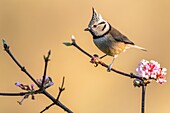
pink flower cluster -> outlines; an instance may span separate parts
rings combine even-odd
[[[25,94],[21,100],[20,101],[16,101],[21,105],[25,99],[27,99],[31,94],[31,99],[34,100],[35,98],[34,93],[32,92],[36,91],[34,89],[34,84],[29,85],[25,85],[19,82],[16,82],[15,84],[16,86],[22,88],[20,89],[25,90],[29,92],[30,93]]]
[[[46,88],[47,88],[53,85],[54,85],[54,81],[53,83],[51,77],[50,78],[47,74],[45,77],[44,85],[43,83],[45,89]],[[41,78],[36,80],[39,85],[42,85],[43,77]]]
[[[168,73],[166,73],[167,69],[165,68],[161,68],[159,63],[153,60],[148,61],[143,59],[138,65],[137,69],[136,67],[136,72],[137,76],[143,77],[144,78],[148,80],[148,79],[152,79],[157,80],[155,81],[161,84],[165,83],[166,81],[165,75]]]
[[[19,82],[16,82],[15,85],[23,90],[24,90],[28,91],[23,97],[20,101],[16,101],[21,105],[22,104],[25,99],[26,99],[31,95],[32,100],[36,99],[35,98],[34,94],[36,93],[34,92],[38,90],[34,90],[34,84],[29,85],[25,85]],[[52,81],[51,76],[50,78],[47,74],[45,77],[45,80],[43,86],[45,88],[47,88],[53,85],[54,83]],[[38,79],[36,80],[39,85],[41,86],[42,84],[43,78]]]

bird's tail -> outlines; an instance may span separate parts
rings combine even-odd
[[[139,49],[144,51],[148,51],[144,48],[136,45],[128,45],[129,48],[134,48]]]

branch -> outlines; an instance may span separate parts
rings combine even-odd
[[[44,112],[54,105],[56,104],[54,103],[51,104],[41,111],[40,113],[43,113]]]
[[[3,38],[3,43],[4,49],[12,59],[18,66],[21,70],[22,71],[35,83],[39,88],[40,86],[33,77],[29,74],[24,66],[21,66],[21,65],[16,59],[11,52],[9,48],[10,48],[7,44],[5,40]]]
[[[0,96],[23,96],[30,93],[31,92],[26,91],[28,92],[24,92],[14,93],[0,93]],[[35,90],[35,91],[31,93],[35,94],[40,94],[42,92],[39,90]]]
[[[87,52],[81,48],[81,47],[77,45],[76,41],[73,41],[72,45],[74,46],[86,55],[91,58],[92,58],[92,55]]]
[[[59,101],[55,101],[57,100],[46,91],[44,90],[43,94],[45,95],[53,101],[53,103],[54,103],[60,107],[65,111],[69,113],[73,113],[73,111],[72,111],[64,105]]]
[[[142,82],[142,102],[141,109],[141,113],[144,113],[145,111],[145,96],[146,90],[146,86],[144,82]]]
[[[65,77],[63,77],[62,84],[60,88],[59,86],[59,93],[57,97],[56,101],[59,101],[59,99],[61,95],[61,93],[65,90],[64,85]]]
[[[22,71],[37,85],[40,89],[39,91],[51,100],[53,103],[57,105],[64,110],[69,113],[73,113],[73,112],[59,101],[56,101],[56,99],[44,89],[43,91],[41,88],[41,84],[40,86],[34,78],[33,78],[31,74],[29,74],[29,72],[24,68],[26,67],[22,66],[21,65],[16,59],[11,52],[8,45],[4,39],[1,41],[3,41],[3,45],[4,49],[12,59],[17,65],[21,70]],[[45,67],[44,74],[45,76],[47,65],[47,63],[45,64],[46,66]],[[50,52],[50,50],[47,57],[48,61],[49,60]],[[5,93],[0,93],[3,94],[5,95]],[[44,79],[44,76],[43,77]]]
[[[60,95],[61,97],[61,93],[65,90],[64,85],[65,77],[63,77],[63,79],[61,87],[59,87],[59,91],[56,101],[59,101]],[[52,103],[49,105],[44,109],[39,113],[42,113],[47,110],[54,105],[56,104],[54,103]],[[70,113],[72,113],[71,110]]]
[[[143,81],[143,78],[135,75],[133,73],[127,74],[129,73],[125,73],[121,71],[117,70],[113,68],[111,68],[111,71],[115,72],[121,75],[132,78],[136,78]],[[89,57],[92,58],[93,56],[81,48],[76,42],[77,41],[74,41],[70,44],[72,45],[82,52],[83,53]],[[102,66],[107,68],[109,66],[103,62],[99,59],[97,63],[101,65]]]
[[[50,62],[49,56],[50,58],[51,53],[51,50],[49,50],[47,57],[45,55],[44,58],[45,64],[43,78],[41,88],[42,89],[43,89],[46,76],[47,67],[48,63],[49,60]]]
[[[24,96],[25,94],[29,94],[29,92],[21,92],[19,93],[0,93],[0,96]]]

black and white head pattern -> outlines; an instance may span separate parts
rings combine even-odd
[[[101,15],[97,13],[97,11],[93,8],[92,7],[93,12],[91,20],[88,26],[89,31],[91,32],[93,36],[98,36],[96,37],[101,36],[107,32],[108,32],[108,31],[110,28],[110,26],[107,21],[104,20]]]

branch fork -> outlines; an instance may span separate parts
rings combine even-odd
[[[24,99],[28,98],[29,95],[32,95],[32,99],[34,99],[34,95],[37,94],[43,94],[53,102],[51,106],[49,106],[48,106],[42,111],[41,112],[41,113],[47,110],[46,108],[48,108],[48,109],[52,106],[55,105],[59,106],[61,108],[68,113],[73,113],[72,111],[59,101],[60,96],[63,91],[65,90],[64,86],[64,82],[65,78],[64,76],[63,79],[61,87],[59,87],[59,92],[57,98],[53,97],[51,94],[46,91],[46,87],[47,88],[52,85],[53,85],[52,79],[49,77],[48,77],[46,73],[47,71],[48,62],[50,61],[49,56],[50,58],[51,52],[49,49],[47,56],[44,56],[45,65],[44,68],[44,73],[42,78],[37,80],[34,79],[32,75],[28,72],[24,66],[21,66],[21,64],[16,59],[11,52],[8,45],[4,39],[2,40],[4,49],[8,54],[21,70],[22,71],[33,81],[33,83],[37,85],[39,89],[38,90],[34,90],[32,86],[31,86],[32,88],[31,89],[28,85],[18,84],[21,89],[26,90],[26,92],[14,93],[0,93],[1,96],[24,96],[21,101],[18,101],[19,105],[20,104],[22,103]]]

